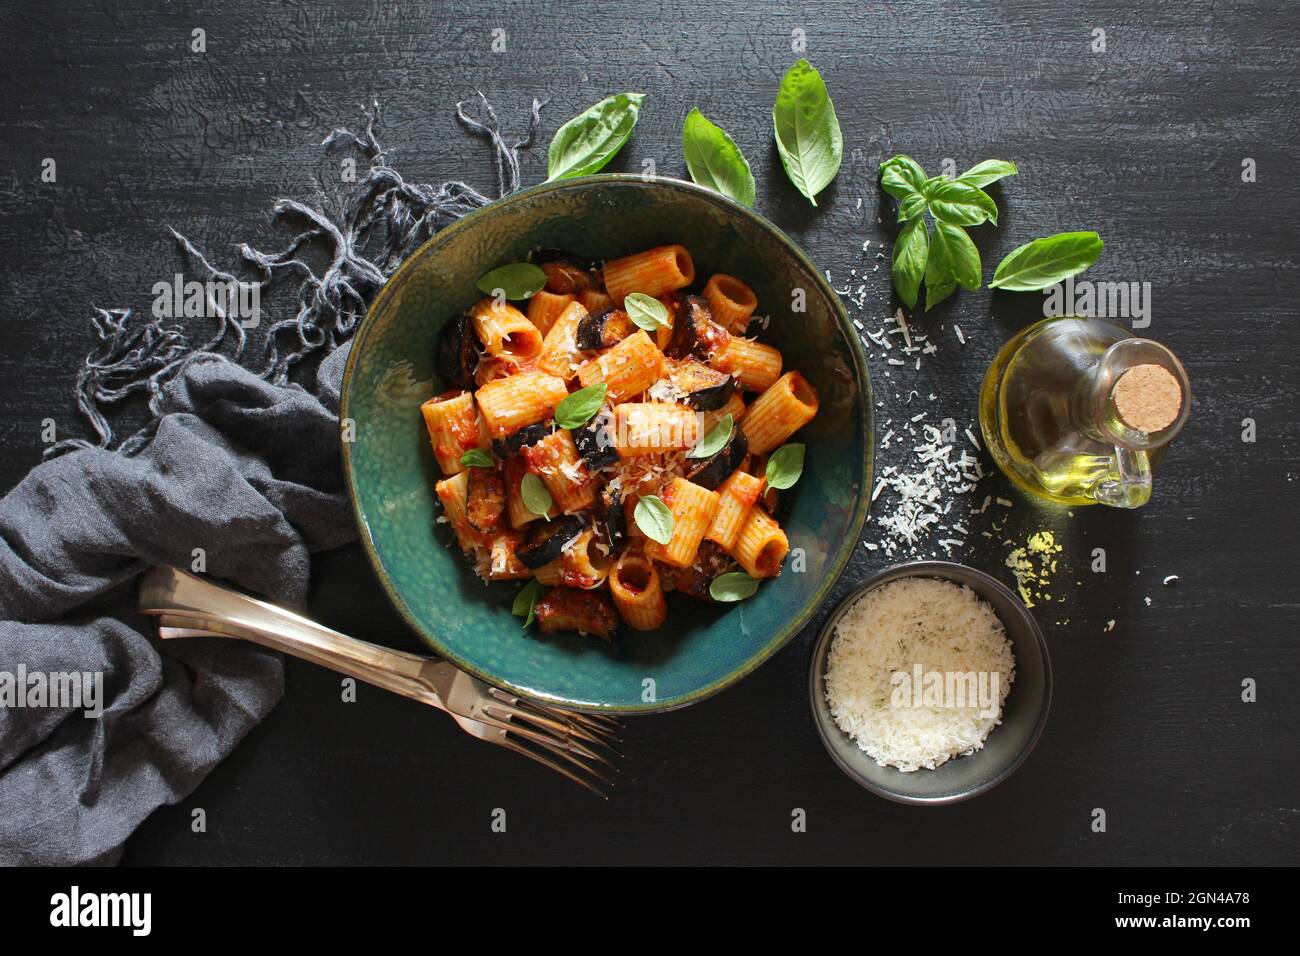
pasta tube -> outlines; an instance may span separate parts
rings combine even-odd
[[[719,507],[719,495],[680,477],[674,479],[662,495],[662,500],[673,514],[673,528],[671,538],[666,546],[650,539],[646,545],[646,556],[679,567],[687,567],[694,562],[699,546]]]
[[[756,455],[764,454],[780,445],[798,429],[815,417],[820,404],[815,390],[799,372],[789,372],[779,379],[749,406],[742,424],[750,453]]]
[[[532,296],[528,304],[527,318],[534,324],[542,335],[546,335],[566,308],[577,300],[572,294],[557,294],[543,289]]]
[[[522,449],[521,454],[530,469],[541,478],[556,505],[567,514],[594,507],[598,493],[597,483],[590,474],[579,454],[570,432],[562,427],[534,444]]]
[[[686,406],[669,403],[622,403],[614,408],[614,431],[613,440],[618,454],[623,458],[688,449],[695,445],[701,434],[701,414]]]
[[[724,551],[734,547],[750,510],[759,497],[764,483],[762,479],[737,470],[718,488],[719,507],[706,533],[706,538],[717,543]]]
[[[490,437],[501,438],[525,426],[551,417],[557,404],[569,394],[562,379],[540,372],[523,372],[487,382],[474,394]]]
[[[776,348],[748,339],[732,337],[715,351],[710,358],[710,364],[718,370],[732,374],[745,391],[764,392],[780,377],[783,363],[781,352]]]
[[[487,443],[479,429],[479,423],[472,393],[468,391],[454,391],[444,393],[428,400],[420,407],[439,467],[444,475],[453,475],[463,470],[465,466],[461,464],[461,458],[465,452],[475,448],[487,448]]]
[[[663,376],[665,367],[664,356],[645,331],[639,330],[604,353],[580,366],[577,375],[582,386],[586,387],[604,381],[608,387],[606,400],[613,405],[643,392]]]
[[[735,544],[727,553],[737,560],[748,574],[756,579],[779,576],[782,563],[789,550],[788,538],[777,522],[770,517],[761,507],[751,507],[741,528]]]
[[[578,326],[588,313],[587,309],[578,302],[573,302],[557,317],[546,335],[537,365],[539,369],[568,381],[575,376],[578,364],[576,360],[581,353],[576,344],[576,334]]]
[[[708,301],[713,319],[730,332],[737,335],[743,334],[757,306],[757,297],[749,286],[735,277],[719,273],[712,276],[704,287],[702,295]]]
[[[476,333],[490,355],[518,364],[534,358],[541,352],[543,340],[541,331],[521,312],[508,302],[498,302],[494,297],[478,300],[469,312]]]
[[[652,630],[662,625],[667,618],[667,608],[660,579],[653,562],[634,552],[627,551],[617,561],[609,575],[609,589],[615,605],[624,622],[635,630]]]
[[[638,292],[654,297],[688,286],[694,281],[695,273],[694,263],[688,251],[682,245],[666,245],[605,263],[604,274],[606,290],[615,303],[621,305],[628,294]]]

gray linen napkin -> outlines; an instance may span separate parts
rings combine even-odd
[[[371,167],[329,212],[287,199],[275,204],[278,215],[304,225],[284,251],[269,254],[241,246],[244,261],[263,275],[258,291],[270,291],[281,275],[300,281],[290,316],[270,326],[262,372],[243,368],[244,329],[222,312],[215,336],[191,348],[185,331],[154,319],[133,328],[129,311],[100,312],[97,322],[104,347],[88,359],[77,380],[77,399],[99,440],[63,442],[0,501],[0,865],[113,863],[130,833],[158,806],[181,801],[278,701],[284,691],[281,657],[241,642],[210,640],[159,642],[149,622],[134,612],[134,578],[151,563],[194,567],[285,604],[301,605],[307,596],[311,553],[343,544],[355,535],[339,467],[337,404],[349,337],[374,292],[401,260],[445,223],[491,201],[459,181],[435,187],[406,181],[388,165],[375,133],[376,107],[362,135],[335,129],[323,145],[361,150]],[[479,95],[479,119],[458,106],[460,121],[493,145],[502,195],[519,187],[518,150],[531,142],[542,106],[534,99],[528,135],[509,142],[501,136],[491,106]],[[101,675],[101,707],[51,706],[34,688],[72,674]],[[116,447],[105,406],[140,391],[149,394],[150,423]],[[322,355],[313,392],[289,381],[291,367],[313,353]],[[240,281],[211,264],[179,233],[178,242],[210,279]],[[323,247],[330,267],[318,277],[301,257],[307,246]]]

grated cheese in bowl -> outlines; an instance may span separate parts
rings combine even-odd
[[[858,598],[836,622],[825,675],[825,695],[836,724],[881,766],[892,766],[904,772],[936,768],[954,757],[968,755],[982,748],[989,733],[999,724],[1015,671],[1015,657],[1003,626],[993,609],[970,588],[947,581],[911,576],[872,589]]]

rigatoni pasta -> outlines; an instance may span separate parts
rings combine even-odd
[[[600,263],[549,254],[542,264],[547,283],[524,304],[486,297],[444,328],[438,350],[440,375],[449,387],[419,406],[442,477],[434,486],[446,524],[480,576],[489,581],[532,580],[535,614],[542,631],[573,629],[611,640],[620,622],[637,631],[656,631],[669,619],[669,599],[725,600],[734,590],[712,595],[717,578],[738,570],[755,578],[777,577],[791,545],[764,498],[763,462],[818,411],[817,393],[798,371],[784,372],[781,351],[743,335],[759,303],[751,287],[735,276],[716,272],[695,294],[696,265],[683,245],[665,245]],[[622,303],[634,291],[660,301],[668,318],[660,327],[646,321],[644,308],[630,318]]]

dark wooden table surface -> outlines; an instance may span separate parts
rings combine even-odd
[[[1062,540],[1062,602],[1039,608],[1057,671],[1054,713],[1036,753],[1010,781],[974,802],[937,810],[894,806],[854,786],[822,752],[804,692],[809,648],[820,619],[744,683],[694,708],[629,723],[624,777],[612,801],[600,804],[510,754],[477,744],[426,708],[363,687],[357,703],[342,703],[336,676],[291,661],[284,702],[183,804],[158,811],[127,845],[128,864],[563,863],[1300,863],[1297,547],[1297,255],[1300,13],[1276,2],[1092,3],[1038,0],[993,3],[603,4],[207,2],[153,5],[71,0],[8,9],[0,33],[5,76],[0,108],[4,174],[0,486],[10,488],[41,455],[41,421],[53,417],[65,433],[82,431],[69,395],[77,364],[92,344],[91,306],[149,308],[151,286],[183,267],[165,227],[173,224],[228,262],[238,241],[278,236],[267,215],[275,196],[311,197],[325,130],[358,121],[361,104],[379,98],[391,163],[421,182],[457,178],[492,189],[490,157],[456,125],[454,103],[483,89],[509,127],[523,128],[530,96],[548,96],[541,146],[523,157],[524,183],[544,179],[544,145],[560,122],[608,93],[631,88],[650,94],[635,136],[610,169],[684,174],[678,131],[692,105],[729,129],[755,166],[759,211],[790,232],[841,286],[852,268],[867,276],[861,319],[874,328],[893,310],[887,264],[871,271],[893,228],[874,176],[879,160],[904,150],[937,172],[944,157],[964,166],[992,155],[1017,161],[1021,174],[998,189],[1003,224],[975,230],[987,267],[1031,236],[1095,227],[1107,243],[1093,279],[1151,282],[1152,336],[1169,344],[1187,364],[1196,396],[1190,422],[1157,474],[1154,502],[1140,511],[1039,508],[995,475],[979,491],[1015,500],[1005,534],[958,551],[959,559],[1008,579],[1005,544],[1047,527]],[[884,417],[897,412],[896,385],[937,393],[934,410],[972,424],[981,374],[1005,337],[1040,313],[1039,296],[990,295],[985,289],[914,320],[943,347],[910,379],[872,361]],[[784,180],[771,138],[770,105],[799,30],[832,92],[845,134],[845,166],[815,210]],[[356,546],[319,558],[311,611],[357,636],[414,649]],[[837,594],[887,562],[860,548]],[[1094,547],[1107,549],[1107,573],[1089,570]],[[207,833],[190,832],[194,807],[207,810]],[[40,182],[44,158],[57,160],[57,183]],[[493,809],[507,810],[507,832],[491,832]],[[1258,702],[1241,701],[1243,679],[1257,681]],[[807,833],[791,832],[795,808],[807,811]],[[193,29],[206,31],[206,53],[190,51]],[[1107,832],[1092,832],[1093,808],[1106,810]],[[491,52],[495,28],[506,30],[506,53]],[[1242,442],[1244,418],[1256,422],[1257,441]],[[877,464],[903,462],[897,444]]]

